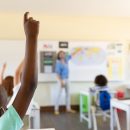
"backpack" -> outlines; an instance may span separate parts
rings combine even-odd
[[[109,93],[106,91],[100,91],[99,96],[99,104],[101,109],[104,110],[109,110],[110,108],[110,101],[111,97]]]

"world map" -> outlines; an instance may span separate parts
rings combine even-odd
[[[72,58],[71,62],[76,65],[86,65],[84,66],[88,65],[91,66],[89,65],[94,65],[94,66],[102,64],[106,61],[106,53],[102,48],[96,47],[84,47],[86,48],[80,47],[75,47],[77,48],[73,48],[71,51]]]

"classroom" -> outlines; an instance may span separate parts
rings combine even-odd
[[[3,0],[5,1],[0,0],[0,16],[1,20],[0,25],[0,130],[105,130],[130,130],[130,55],[130,0],[125,0],[74,0],[24,0],[20,1],[16,0],[11,1]]]

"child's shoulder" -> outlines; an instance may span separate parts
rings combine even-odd
[[[105,90],[108,91],[109,89],[109,87],[108,86],[107,86],[100,87],[100,90],[104,90],[105,92]]]

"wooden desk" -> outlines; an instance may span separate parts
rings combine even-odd
[[[30,130],[55,130],[55,128],[47,128],[45,129],[27,129]]]

